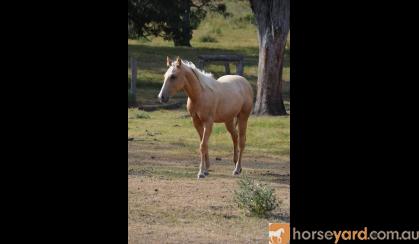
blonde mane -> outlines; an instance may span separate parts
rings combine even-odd
[[[182,60],[182,64],[183,64],[190,68],[196,75],[201,85],[213,91],[215,90],[215,87],[217,82],[211,73],[206,72],[199,69],[191,62],[190,61]]]

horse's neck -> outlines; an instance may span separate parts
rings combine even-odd
[[[187,81],[185,87],[185,91],[192,102],[197,102],[201,96],[204,90],[204,87],[201,85],[197,75],[196,75],[192,69],[191,69],[186,73],[186,77]]]

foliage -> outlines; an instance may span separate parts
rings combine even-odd
[[[198,27],[200,23],[205,17],[208,11],[217,12],[222,14],[227,18],[226,5],[216,0],[201,0],[197,1],[187,0],[158,1],[144,0],[128,0],[128,38],[135,38],[151,36],[160,36],[167,40],[173,40],[176,46],[190,46],[190,41],[192,37],[192,31]]]
[[[139,111],[135,116],[136,119],[149,119],[151,118],[149,114],[147,112],[143,111]]]
[[[264,217],[268,215],[268,213],[275,209],[279,205],[274,194],[274,190],[266,185],[264,184],[257,184],[252,180],[246,177],[238,181],[239,189],[234,191],[234,199],[240,208],[247,210],[251,214],[260,217]]]

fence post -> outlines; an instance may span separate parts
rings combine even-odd
[[[137,60],[133,57],[131,57],[131,94],[133,95],[134,101],[135,103],[136,101],[137,89],[136,89],[137,71]]]
[[[237,74],[243,76],[243,60],[240,60],[237,64]]]
[[[226,74],[230,74],[230,71],[229,62],[227,62],[224,64],[225,68],[225,72]]]

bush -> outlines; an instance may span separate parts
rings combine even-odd
[[[141,111],[134,116],[138,119],[149,119],[151,118],[149,114],[147,112]]]
[[[265,184],[257,184],[252,180],[246,177],[238,181],[239,189],[234,191],[234,199],[240,208],[244,209],[252,215],[260,217],[265,217],[274,209],[279,206],[279,204],[274,194],[274,189],[270,188]]]
[[[202,42],[217,42],[216,38],[212,37],[211,35],[207,34],[208,35],[204,35],[199,38],[199,41]]]
[[[149,113],[145,111],[141,110],[140,110],[137,108],[128,108],[128,119],[150,119],[151,117]]]

